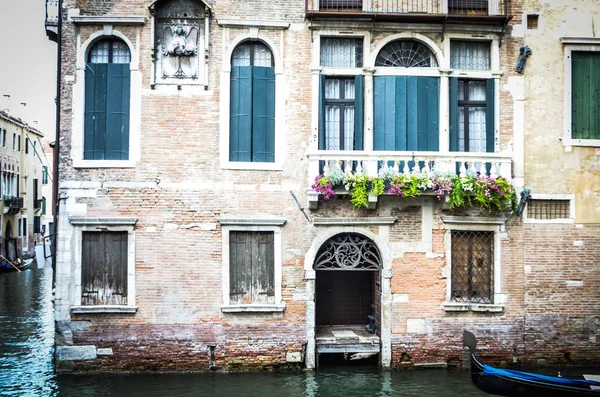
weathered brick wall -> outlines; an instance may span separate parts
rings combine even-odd
[[[600,279],[600,225],[550,224],[528,224],[525,228],[524,246],[527,253],[525,260],[525,345],[532,357],[555,362],[586,361],[597,362],[600,356],[600,341],[597,335],[600,330],[600,289],[597,284]]]

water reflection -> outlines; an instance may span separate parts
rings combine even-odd
[[[57,388],[52,364],[54,331],[53,326],[53,306],[51,302],[51,286],[52,278],[51,269],[42,269],[38,270],[30,269],[20,273],[16,272],[0,274],[0,396],[56,396]]]

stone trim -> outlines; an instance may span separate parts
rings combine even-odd
[[[243,27],[252,27],[272,29],[288,29],[291,24],[285,21],[268,20],[245,20],[225,19],[221,19],[216,21],[218,25],[225,27],[232,27],[236,28]]]
[[[451,216],[441,216],[442,221],[446,224],[482,224],[503,225],[507,222],[505,217],[483,217],[475,216],[471,217]]]
[[[500,304],[488,304],[466,303],[451,302],[447,302],[442,304],[442,309],[447,312],[466,312],[470,311],[475,312],[504,313],[504,305]]]
[[[134,225],[138,222],[136,217],[105,217],[107,218],[99,217],[69,217],[69,222],[73,225]]]
[[[146,22],[146,18],[142,16],[71,16],[70,19],[74,24],[85,24],[89,25],[98,24],[105,25],[103,24],[122,25],[144,25]]]
[[[224,313],[229,313],[252,312],[271,312],[275,313],[284,311],[286,306],[285,303],[277,305],[273,304],[259,304],[237,305],[222,305],[220,310]]]
[[[314,225],[320,225],[331,226],[335,225],[346,226],[369,225],[390,225],[394,223],[397,219],[396,217],[359,217],[355,218],[343,217],[330,218],[320,217],[314,217],[313,220]]]
[[[222,225],[232,225],[255,226],[282,226],[288,221],[284,218],[264,218],[258,217],[254,218],[244,217],[221,217],[218,222]]]
[[[71,306],[71,313],[76,314],[82,314],[105,313],[118,313],[135,314],[139,308],[136,306],[114,305],[98,305],[96,306]]]

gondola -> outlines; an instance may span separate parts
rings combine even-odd
[[[29,259],[25,259],[22,263],[12,263],[5,261],[1,261],[0,264],[0,272],[22,271],[27,269],[31,266],[33,262],[33,258]]]
[[[492,394],[510,397],[559,397],[600,396],[600,382],[581,378],[571,378],[551,376],[514,370],[497,368],[481,363],[474,354],[474,347],[468,346],[471,353],[471,378],[474,384],[483,391]],[[464,341],[468,338],[465,333]]]

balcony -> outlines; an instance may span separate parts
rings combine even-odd
[[[384,164],[392,168],[398,173],[407,175],[411,173],[426,173],[432,170],[441,171],[445,174],[455,174],[462,177],[475,174],[488,175],[494,178],[502,177],[510,181],[512,180],[512,153],[505,153],[431,152],[358,151],[316,151],[308,154],[309,165],[308,186],[312,185],[316,176],[322,173],[325,164],[336,166],[347,172],[359,172],[370,177],[377,177],[380,167]],[[307,206],[311,209],[317,209],[319,194],[310,188],[307,193]],[[369,209],[376,209],[377,197],[369,197]]]
[[[357,18],[381,21],[389,21],[419,23],[442,23],[451,22],[458,23],[499,24],[506,23],[510,18],[510,0],[306,0],[306,18],[322,18],[326,19],[343,18]]]
[[[15,214],[20,212],[20,211],[23,207],[23,198],[19,197],[9,196],[4,196],[4,214]]]
[[[47,36],[51,41],[58,42],[58,32],[59,10],[59,0],[46,0],[46,15],[45,24],[46,32]]]

